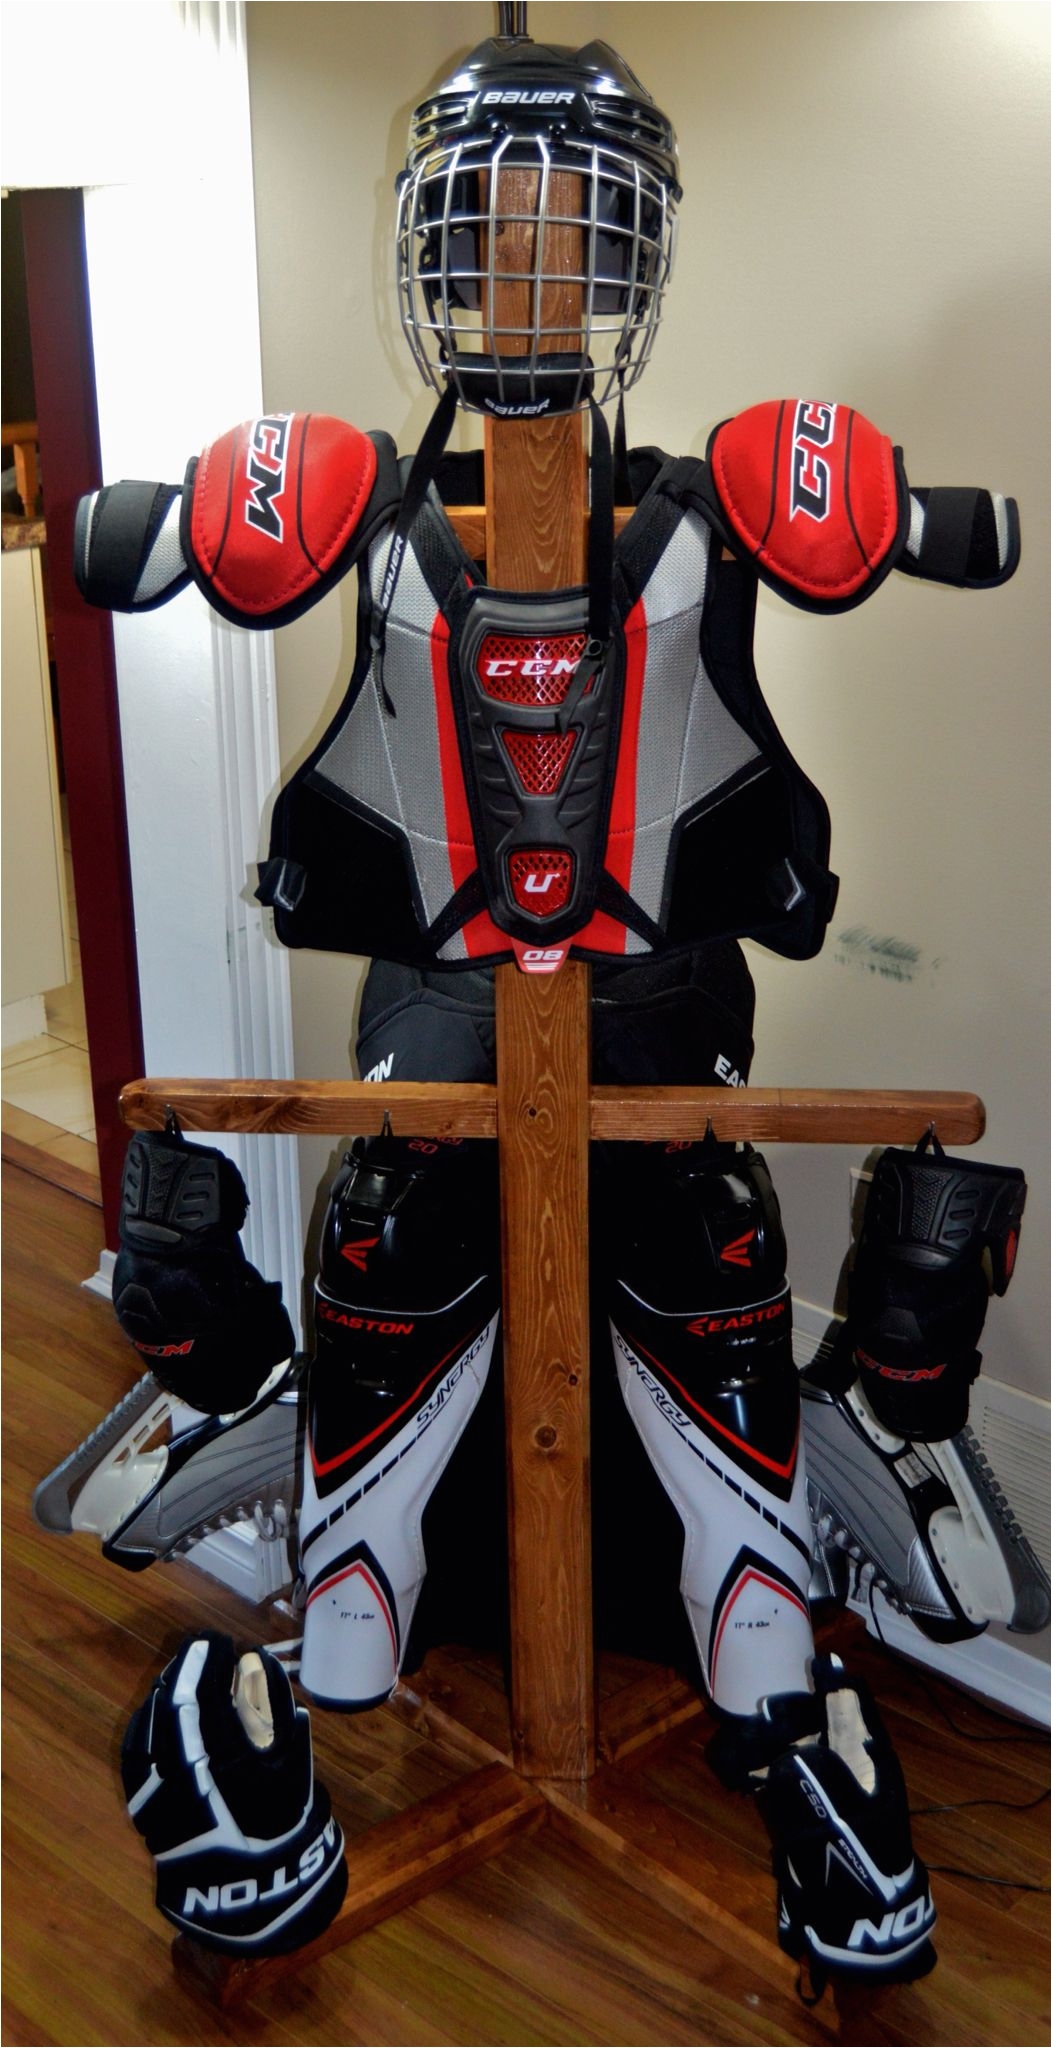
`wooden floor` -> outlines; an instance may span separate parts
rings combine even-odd
[[[627,1824],[657,1795],[661,1819],[633,1837],[671,1869],[693,1859],[708,1904],[702,1913],[668,1884],[655,1896],[643,1852],[606,1868],[552,1824],[301,1973],[260,1991],[242,2008],[220,2014],[173,1974],[168,1930],[153,1908],[149,1857],[124,1813],[116,1759],[127,1718],[186,1629],[205,1623],[229,1629],[242,1646],[288,1631],[184,1564],[133,1575],[103,1562],[94,1539],[44,1537],[28,1514],[31,1485],[88,1430],[135,1377],[134,1362],[107,1305],[78,1285],[95,1268],[101,1236],[98,1208],[13,1166],[5,1171],[4,1470],[5,2042],[78,2044],[715,2043],[1031,2044],[1047,2042],[1047,1896],[952,1875],[936,1876],[938,1969],[923,1983],[866,1996],[829,1992],[812,2012],[796,1997],[794,1968],[777,1952],[767,1842],[752,1803],[723,1793],[704,1764],[705,1717],[626,1755],[589,1798],[605,1842],[619,1813]],[[1047,1787],[1047,1745],[914,1671],[842,1622],[835,1641],[873,1683],[904,1764],[914,1809],[971,1799],[1025,1803]],[[384,1710],[351,1719],[314,1713],[315,1758],[351,1841],[375,1823],[473,1770],[474,1760]],[[1025,1812],[989,1805],[914,1820],[916,1846],[930,1863],[1046,1884],[1048,1805]],[[491,1670],[452,1651],[437,1668],[480,1725],[499,1732],[503,1708]],[[603,1690],[626,1701],[640,1672],[622,1662],[604,1666]]]

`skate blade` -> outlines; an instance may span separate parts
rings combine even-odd
[[[871,1584],[898,1611],[907,1613],[923,1628],[957,1636],[973,1632],[962,1612],[955,1607],[932,1564],[911,1510],[906,1483],[929,1486],[942,1506],[953,1502],[943,1480],[917,1459],[907,1464],[901,1478],[892,1467],[893,1457],[909,1451],[903,1441],[869,1429],[839,1401],[801,1381],[802,1417],[805,1465],[816,1543],[830,1591],[847,1594],[852,1578],[868,1567]]]
[[[288,1359],[273,1369],[250,1408],[230,1416],[207,1416],[179,1402],[148,1372],[88,1437],[36,1487],[31,1504],[38,1524],[53,1534],[90,1533],[101,1538],[105,1555],[139,1568],[234,1520],[254,1519],[263,1538],[285,1536],[294,1496],[297,1465],[298,1365]]]
[[[970,1427],[943,1442],[913,1443],[894,1437],[879,1425],[857,1383],[838,1400],[801,1382],[806,1461],[817,1539],[828,1561],[831,1546],[872,1567],[875,1587],[925,1632],[949,1641],[978,1634],[993,1620],[1016,1632],[1039,1632],[1050,1616],[1049,1578],[1021,1532]]]
[[[157,1479],[167,1460],[167,1450],[145,1451],[145,1446],[168,1424],[175,1403],[151,1373],[147,1372],[88,1436],[37,1485],[32,1496],[32,1512],[39,1526],[52,1533],[67,1534],[80,1527],[102,1536],[136,1505]],[[99,1483],[90,1490],[93,1478]]]
[[[927,1447],[954,1498],[954,1506],[933,1515],[930,1527],[932,1545],[949,1582],[969,1617],[999,1622],[1016,1633],[1038,1633],[1049,1623],[1051,1608],[1049,1577],[1011,1514],[1010,1507],[972,1430],[967,1425],[956,1437]]]

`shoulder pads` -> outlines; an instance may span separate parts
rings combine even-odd
[[[848,406],[803,400],[782,400],[756,405],[717,428],[708,446],[708,497],[729,547],[749,557],[761,577],[790,601],[818,610],[844,610],[864,600],[883,579],[906,543],[910,519],[909,493],[899,451],[862,416]]]
[[[283,625],[313,605],[347,572],[397,510],[400,492],[395,444],[383,433],[368,435],[341,420],[317,414],[276,414],[242,423],[189,462],[184,486],[123,480],[80,499],[76,514],[74,572],[85,601],[104,609],[134,613],[164,604],[194,579],[212,608],[236,625],[263,629]]]
[[[400,494],[394,444],[386,434],[369,435],[334,417],[309,413],[272,414],[240,424],[189,464],[182,495],[181,542],[188,569],[211,606],[231,623],[266,629],[288,623],[318,601],[351,567],[396,508]]]

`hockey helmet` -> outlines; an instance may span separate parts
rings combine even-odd
[[[451,384],[467,410],[526,417],[578,411],[593,398],[601,405],[635,382],[649,358],[671,269],[679,187],[674,129],[623,60],[601,40],[578,49],[536,43],[524,35],[487,39],[417,108],[411,120],[407,165],[400,177],[397,235],[400,318],[421,375],[440,393]]]

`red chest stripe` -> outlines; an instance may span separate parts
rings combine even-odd
[[[621,732],[604,863],[606,871],[629,893],[635,840],[639,742],[647,650],[647,622],[642,598],[633,606],[624,623],[626,660]],[[627,941],[626,928],[607,913],[597,910],[574,942],[604,953],[625,953]]]

